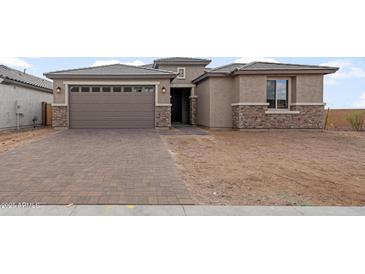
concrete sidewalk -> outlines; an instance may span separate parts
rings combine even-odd
[[[142,205],[75,205],[64,206],[56,205],[40,206],[36,208],[4,208],[0,207],[0,216],[365,216],[365,207],[302,207],[280,206],[196,206],[168,205],[164,206]]]

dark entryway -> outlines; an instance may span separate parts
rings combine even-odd
[[[190,103],[189,99],[190,93],[190,88],[171,88],[171,105],[172,103],[171,112],[171,119],[172,123],[190,124]]]

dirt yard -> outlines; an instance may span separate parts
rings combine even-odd
[[[344,131],[352,130],[350,124],[347,120],[347,118],[353,114],[358,113],[365,113],[365,109],[330,109],[328,116],[327,127],[327,129],[332,130],[346,130]],[[365,126],[365,121],[364,124]]]
[[[209,136],[163,136],[176,160],[178,167],[196,204],[249,205],[350,205],[356,206],[365,205],[365,132],[342,132],[336,131],[314,132],[295,131],[257,132],[211,131]]]
[[[19,146],[26,143],[43,138],[44,137],[53,132],[54,132],[54,130],[50,128],[43,128],[39,129],[23,129],[19,131],[15,130],[6,130],[0,131],[0,153],[4,152]]]

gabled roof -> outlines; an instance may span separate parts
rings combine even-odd
[[[337,68],[325,66],[307,65],[294,64],[280,63],[260,62],[252,62],[247,64],[246,64],[238,68],[237,69],[241,71],[246,70],[298,70],[314,70],[333,69],[339,69]]]
[[[322,66],[308,65],[290,64],[280,63],[258,62],[252,62],[247,64],[239,63],[233,63],[223,66],[207,71],[202,75],[193,80],[193,84],[199,82],[208,77],[215,76],[227,76],[241,74],[265,74],[269,75],[274,74],[302,74],[309,73],[328,74],[336,72],[340,68],[334,67]]]
[[[212,61],[208,59],[198,58],[180,57],[170,57],[168,58],[161,58],[154,60],[154,67],[155,67],[159,64],[173,64],[180,65],[178,64],[184,65],[182,64],[202,65],[206,66],[207,65]]]
[[[147,64],[139,66],[139,67],[146,68],[153,68],[153,63],[149,64]]]
[[[126,76],[131,77],[136,76],[155,77],[159,77],[174,78],[176,75],[176,73],[169,71],[150,68],[140,67],[128,65],[120,64],[114,64],[110,65],[98,66],[75,69],[67,70],[63,70],[45,73],[44,75],[49,78],[58,78],[73,77],[71,78],[80,77],[121,77]]]
[[[53,83],[52,82],[42,78],[34,76],[12,68],[8,67],[4,65],[0,65],[0,78],[3,78],[5,82],[6,81],[14,83],[17,83],[34,87],[38,89],[45,89],[50,91],[48,92],[52,92],[53,87]]]
[[[247,64],[244,63],[233,63],[226,65],[211,69],[210,72],[221,73],[230,73],[234,70],[243,66]]]

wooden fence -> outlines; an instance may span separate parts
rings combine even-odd
[[[52,126],[52,105],[46,102],[42,102],[42,120],[43,126]]]

